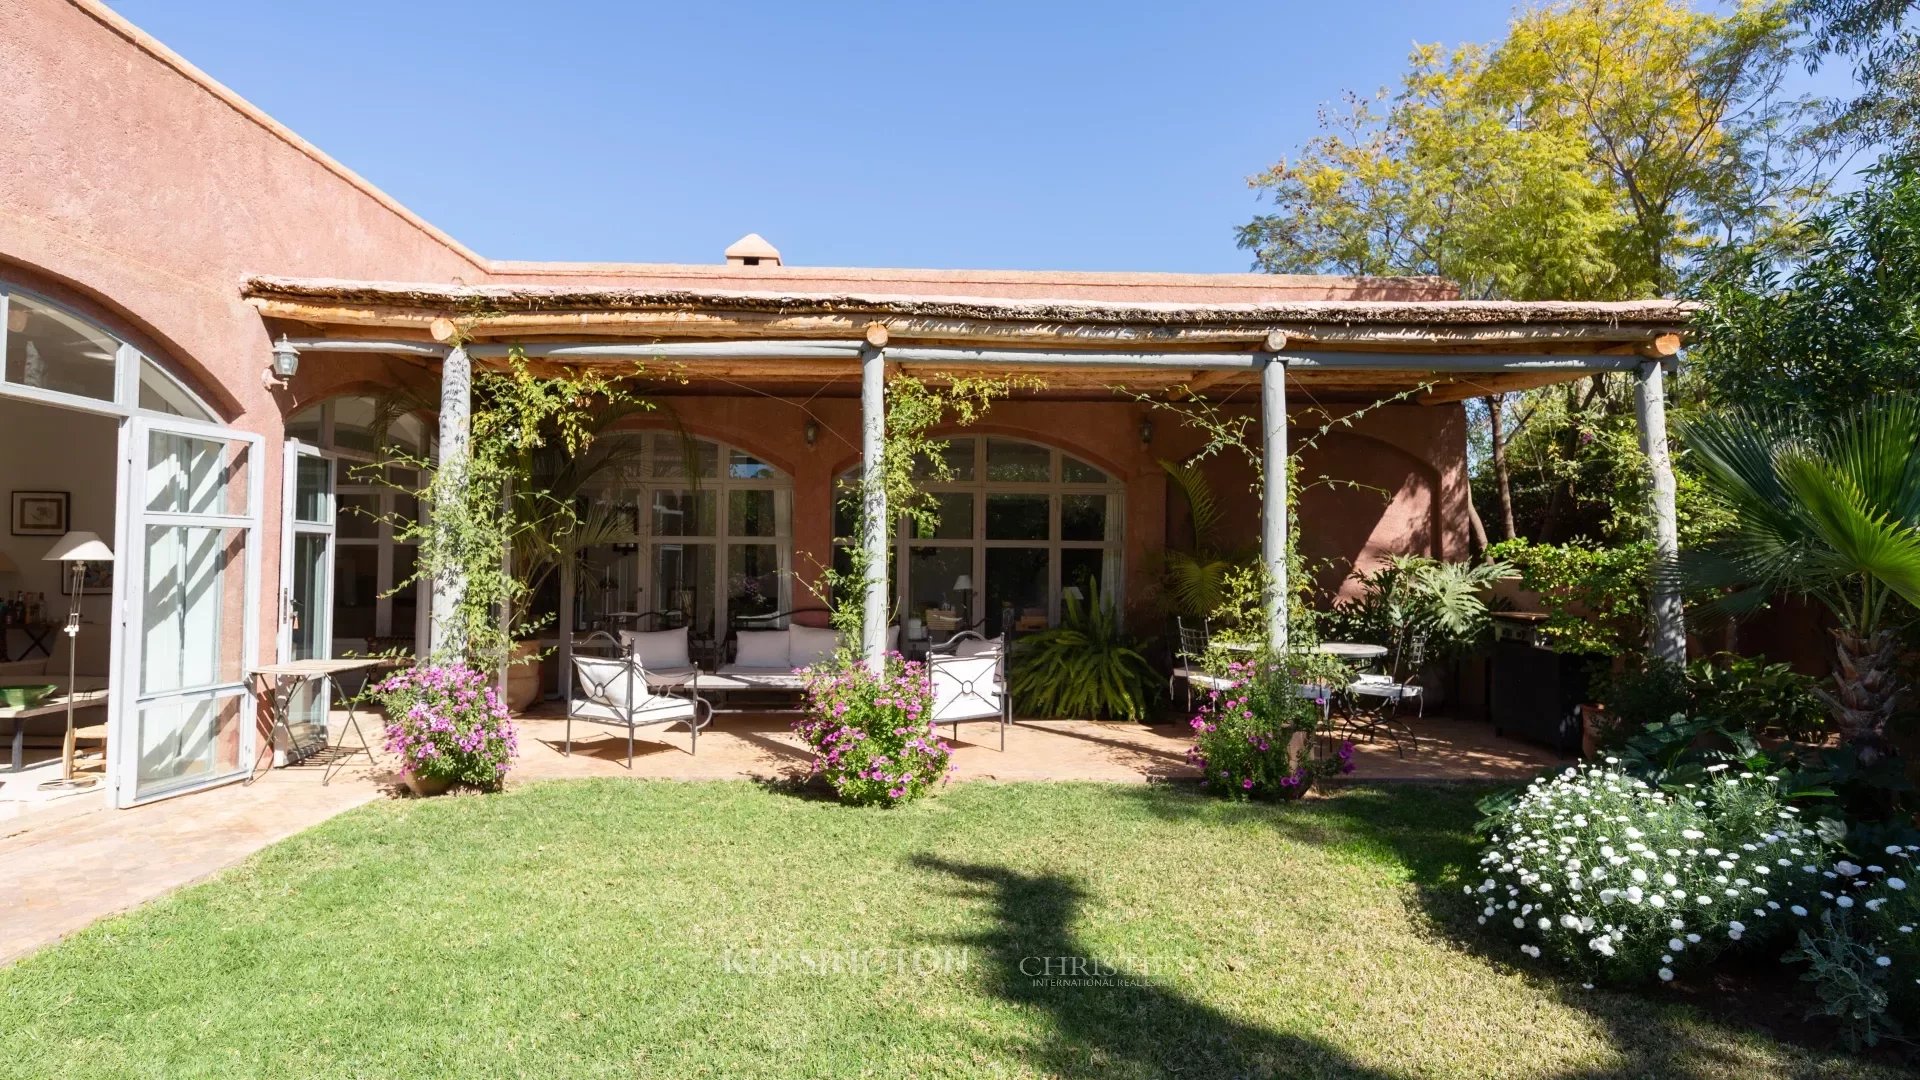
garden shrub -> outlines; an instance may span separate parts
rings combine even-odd
[[[1482,824],[1491,841],[1481,860],[1484,881],[1464,888],[1481,902],[1479,921],[1516,940],[1523,955],[1555,961],[1595,981],[1622,983],[1671,980],[1679,973],[1701,967],[1729,948],[1784,936],[1793,911],[1815,892],[1811,876],[1796,869],[1826,861],[1828,844],[1777,792],[1777,780],[1717,765],[1704,783],[1665,792],[1617,768],[1617,758],[1605,764],[1573,767],[1534,783]]]
[[[1299,685],[1310,681],[1302,663],[1289,660],[1248,658],[1225,665],[1225,675],[1234,685],[1209,691],[1205,705],[1191,722],[1196,737],[1187,759],[1201,770],[1208,788],[1236,798],[1299,796],[1318,777],[1353,771],[1353,742],[1345,740],[1331,756],[1321,752],[1321,740],[1327,728],[1318,704],[1298,692]],[[1291,749],[1295,734],[1305,736],[1298,752]]]
[[[840,662],[817,665],[805,673],[806,709],[793,728],[814,752],[813,774],[824,776],[844,801],[859,805],[895,805],[919,798],[951,774],[951,748],[936,736],[931,723],[932,695],[924,666],[890,652],[883,673],[875,674],[864,664],[843,654]]]
[[[461,783],[492,791],[502,786],[513,758],[517,756],[517,733],[489,675],[463,663],[420,665],[395,673],[371,688],[370,694],[386,711],[386,749],[398,756],[401,773],[421,779]]]
[[[1779,735],[1802,743],[1818,739],[1826,723],[1827,710],[1815,690],[1817,680],[1794,672],[1789,665],[1729,654],[1696,660],[1683,667],[1654,659],[1598,678],[1595,696],[1609,718],[1605,741],[1610,744],[1647,726],[1681,715],[1703,719],[1728,730]]]
[[[1811,1013],[1835,1018],[1849,1043],[1873,1045],[1883,1037],[1900,1033],[1920,1009],[1920,912],[1920,845],[1888,844],[1876,855],[1836,860],[1831,866],[1809,864],[1801,868],[1816,889],[1812,898],[1793,913],[1803,921],[1788,962],[1809,965],[1802,979],[1812,984],[1818,1003]]]

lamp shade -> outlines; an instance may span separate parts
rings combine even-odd
[[[974,588],[969,575],[963,574],[957,577],[952,587],[954,591],[970,591]]]
[[[43,561],[80,562],[111,562],[114,558],[112,551],[97,534],[89,531],[69,531],[43,557]]]

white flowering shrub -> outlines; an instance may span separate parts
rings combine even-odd
[[[1790,907],[1806,898],[1811,879],[1788,871],[1828,861],[1827,843],[1778,797],[1773,780],[1713,766],[1705,783],[1665,792],[1616,768],[1616,758],[1605,765],[1580,765],[1535,782],[1482,826],[1490,841],[1480,861],[1484,880],[1465,889],[1480,902],[1479,922],[1513,938],[1521,955],[1562,963],[1597,981],[1621,983],[1672,979],[1681,971],[1701,966],[1733,945],[1786,934]]]
[[[1849,1042],[1873,1045],[1883,1036],[1900,1032],[1920,1010],[1920,859],[1920,845],[1892,844],[1869,856],[1842,858],[1829,865],[1808,862],[1796,868],[1813,890],[1808,900],[1789,909],[1799,927],[1797,946],[1785,959],[1809,966],[1804,980],[1813,983],[1819,1004],[1815,1011],[1838,1020]]]

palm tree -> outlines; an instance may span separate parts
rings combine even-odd
[[[1220,608],[1226,595],[1226,579],[1234,569],[1250,561],[1250,553],[1227,550],[1221,542],[1223,514],[1198,460],[1178,463],[1161,458],[1159,462],[1188,507],[1193,533],[1193,547],[1186,550],[1169,546],[1161,552],[1161,586],[1165,604],[1173,613],[1197,619],[1208,617]]]
[[[1843,737],[1867,766],[1891,752],[1886,729],[1898,703],[1896,622],[1920,601],[1920,395],[1886,395],[1828,426],[1811,427],[1779,414],[1737,410],[1681,424],[1678,431],[1703,469],[1708,488],[1735,511],[1733,528],[1709,549],[1681,564],[1687,583],[1727,590],[1711,606],[1731,615],[1753,610],[1777,593],[1788,592],[1818,600],[1835,616],[1834,690],[1823,693]]]

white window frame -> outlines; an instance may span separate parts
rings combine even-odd
[[[60,302],[0,279],[0,395],[89,413],[125,417],[133,415],[170,418],[217,425],[222,419],[203,399],[159,361],[138,350],[96,320]],[[10,304],[16,295],[61,312],[84,323],[115,342],[114,398],[110,400],[31,386],[8,379],[4,360],[11,323]],[[200,414],[179,414],[142,408],[139,403],[140,376],[147,366],[168,380]]]

